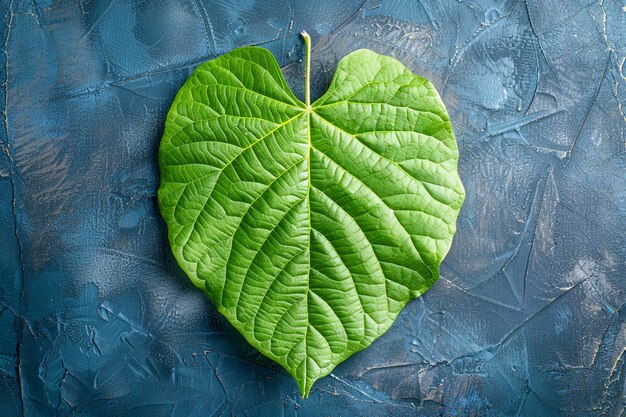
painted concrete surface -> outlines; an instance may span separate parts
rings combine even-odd
[[[2,0],[0,69],[2,108],[0,140],[0,416],[464,416],[619,416],[624,414],[626,366],[626,172],[626,4],[623,0],[547,1],[304,0],[242,1]],[[302,95],[302,45],[297,33],[304,29],[313,36],[314,98],[326,89],[339,58],[361,46],[396,57],[437,86],[451,115],[461,151],[460,169],[467,193],[454,244],[442,267],[442,278],[427,294],[409,304],[389,331],[366,350],[349,359],[316,384],[308,400],[300,399],[295,382],[279,367],[250,348],[175,265],[166,242],[166,231],[156,206],[157,173],[156,154],[164,119],[174,94],[197,64],[240,46],[254,44],[269,48],[277,57],[293,90]]]

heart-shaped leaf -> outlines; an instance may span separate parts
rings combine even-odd
[[[457,172],[458,151],[448,115],[435,87],[394,59],[368,50],[354,51],[341,60],[327,93],[309,105],[309,37],[304,36],[307,48],[306,103],[299,101],[289,89],[271,52],[257,47],[240,48],[199,66],[179,91],[168,114],[159,153],[161,182],[158,194],[161,211],[167,223],[170,244],[177,261],[190,278],[255,348],[284,367],[297,381],[305,398],[316,380],[330,373],[337,364],[369,345],[389,328],[406,303],[424,293],[438,278],[439,265],[450,247],[465,192]]]

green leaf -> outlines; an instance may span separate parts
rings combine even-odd
[[[162,214],[167,223],[170,246],[180,266],[252,346],[284,367],[297,380],[302,396],[307,397],[313,383],[354,353],[367,347],[388,329],[407,302],[423,294],[438,278],[439,266],[450,247],[465,192],[457,172],[458,150],[447,112],[434,87],[393,58],[365,50],[354,51],[341,60],[327,93],[309,106],[309,40],[307,35],[306,105],[297,99],[288,87],[272,54],[263,48],[243,47],[199,66],[178,93],[169,112],[159,152],[161,180],[158,196]]]

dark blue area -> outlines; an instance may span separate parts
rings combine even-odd
[[[0,16],[0,98],[3,110],[0,125],[0,416],[53,416],[472,416],[623,416],[626,394],[626,154],[626,2],[617,0],[577,1],[368,0],[363,3],[338,0],[209,1],[36,0],[2,1]],[[292,88],[301,95],[303,83],[301,29],[313,35],[313,97],[325,91],[339,58],[362,46],[397,57],[415,72],[433,80],[449,110],[461,150],[460,169],[467,193],[453,247],[443,265],[441,280],[426,294],[408,305],[390,330],[367,350],[355,355],[315,385],[308,400],[300,399],[295,382],[279,367],[250,348],[176,266],[167,245],[165,228],[156,207],[157,151],[166,112],[178,88],[198,64],[242,45],[264,45],[276,55]]]

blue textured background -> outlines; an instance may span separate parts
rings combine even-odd
[[[0,35],[1,118],[0,149],[0,415],[61,416],[408,416],[421,415],[620,416],[624,414],[626,383],[626,115],[626,2],[615,0],[577,1],[373,0],[362,3],[343,0],[282,0],[258,1],[2,0]],[[297,33],[304,29],[313,36],[314,98],[326,89],[339,57],[362,46],[397,57],[417,73],[433,80],[449,109],[461,151],[460,168],[467,192],[454,245],[442,268],[442,278],[426,295],[408,305],[389,332],[316,384],[308,400],[300,400],[295,383],[284,371],[249,347],[198,290],[194,290],[171,257],[155,199],[158,182],[156,155],[165,116],[173,96],[196,65],[241,45],[263,45],[276,54],[294,91],[302,94],[302,44]]]

